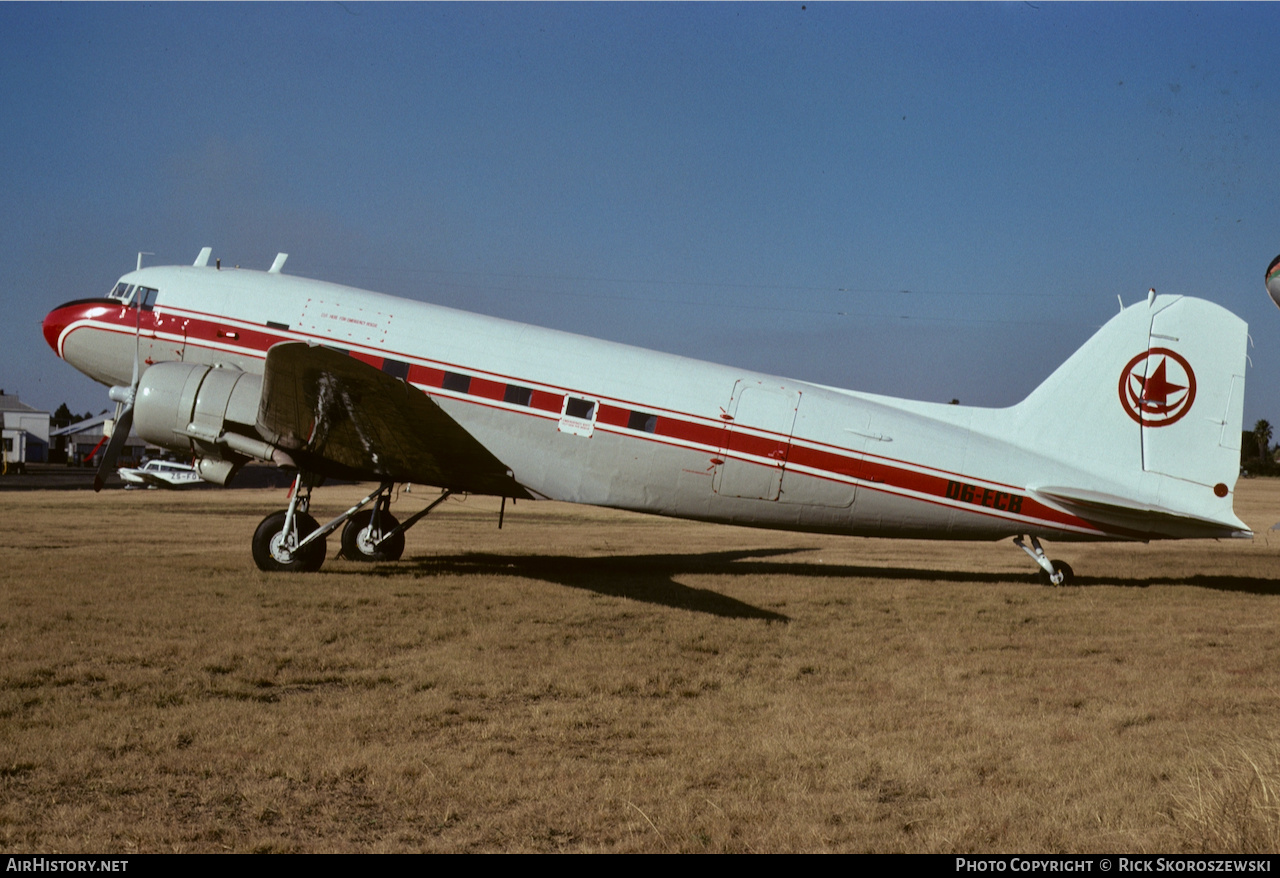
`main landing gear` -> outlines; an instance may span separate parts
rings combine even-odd
[[[385,507],[387,503],[386,495],[381,495],[375,502],[373,509],[359,511],[347,521],[341,536],[342,556],[351,560],[367,562],[399,560],[403,553],[405,544],[404,533],[397,520]]]
[[[1045,553],[1036,537],[1030,537],[1031,547],[1027,546],[1022,535],[1014,538],[1013,543],[1028,554],[1040,567],[1039,579],[1042,584],[1058,586],[1071,584],[1074,574],[1069,564],[1060,560],[1050,560]]]
[[[352,560],[369,562],[398,560],[405,550],[404,532],[454,493],[446,489],[434,502],[401,524],[389,511],[392,483],[384,483],[354,506],[321,527],[308,512],[312,485],[300,472],[295,478],[288,508],[268,515],[257,528],[252,543],[253,560],[261,570],[272,572],[282,571],[313,572],[321,567],[326,555],[326,537],[342,525],[342,554]]]

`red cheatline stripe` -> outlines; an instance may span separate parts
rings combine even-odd
[[[957,502],[947,497],[948,481],[997,483],[947,471],[919,472],[906,462],[829,446],[830,450],[812,447],[776,433],[763,436],[740,430],[721,423],[705,423],[688,414],[642,406],[638,409],[659,414],[654,440],[666,438],[720,452],[727,450],[739,458],[751,457],[805,467],[819,477],[856,480],[873,489],[895,493],[903,491],[935,499],[942,505],[1007,519],[1013,516],[974,503]],[[180,327],[189,344],[215,349],[226,347],[225,324],[163,312],[144,312],[141,324],[144,334],[151,331],[174,332]],[[1037,520],[1046,524],[1100,530],[1095,524],[1045,506],[1011,485],[1001,485],[1023,500],[1017,518]],[[508,379],[486,372],[484,378],[467,369],[473,376],[468,393],[461,397],[502,402],[508,382],[522,386],[519,379]],[[237,327],[236,349],[263,359],[270,345],[294,338],[276,333]],[[135,332],[133,318],[127,310],[85,304],[82,318],[105,324],[116,331]],[[416,386],[441,389],[446,371],[456,364],[425,365],[410,362],[408,380]],[[529,408],[553,414],[560,413],[564,394],[582,392],[566,389],[561,393],[534,389]],[[626,428],[632,407],[601,402],[596,422],[616,428]],[[352,351],[353,357],[381,369],[384,355]],[[397,358],[410,359],[406,354],[394,353]]]

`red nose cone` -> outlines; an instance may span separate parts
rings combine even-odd
[[[46,341],[58,356],[65,359],[63,347],[68,329],[78,323],[108,314],[112,311],[120,309],[120,304],[106,299],[81,299],[60,305],[48,314],[42,323],[43,333]]]
[[[42,324],[43,332],[46,341],[58,356],[62,356],[59,346],[59,339],[70,321],[70,308],[63,306],[52,311],[47,315]]]

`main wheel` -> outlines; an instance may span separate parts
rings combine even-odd
[[[310,543],[299,552],[289,552],[288,548],[295,535],[286,535],[283,528],[288,511],[282,510],[265,517],[255,532],[252,543],[252,553],[256,564],[262,571],[275,572],[281,571],[312,572],[321,569],[326,553],[326,540],[322,537]],[[307,513],[297,512],[294,517],[296,541],[300,541],[319,528],[317,521]]]
[[[1058,572],[1062,574],[1062,581],[1058,584],[1061,586],[1068,586],[1073,584],[1074,574],[1072,567],[1064,561],[1058,560],[1052,560],[1051,563]],[[1051,586],[1053,583],[1048,572],[1041,569],[1038,574],[1039,581],[1044,585]]]
[[[352,517],[342,531],[342,554],[348,559],[366,562],[395,561],[401,558],[406,544],[403,531],[377,545],[378,538],[399,526],[396,517],[385,511],[380,514],[380,532],[375,534],[372,524],[373,510],[362,510]]]

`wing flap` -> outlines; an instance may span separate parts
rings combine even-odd
[[[303,467],[331,475],[428,484],[464,492],[520,497],[530,497],[504,464],[426,394],[406,382],[336,350],[299,342],[286,342],[272,346],[267,355],[256,427],[266,440],[289,451]]]

